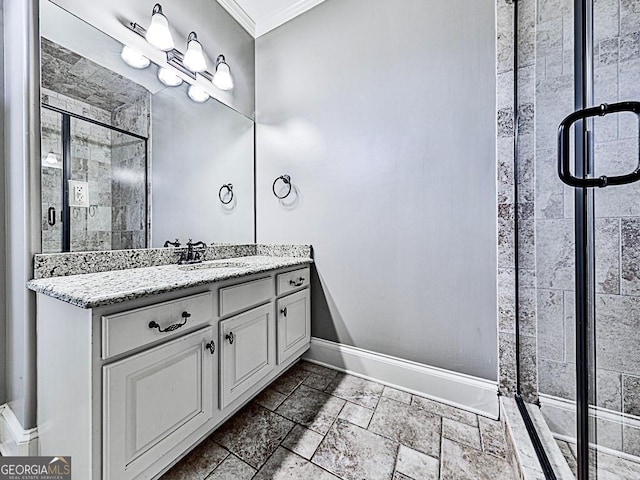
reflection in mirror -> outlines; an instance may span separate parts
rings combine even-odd
[[[180,238],[184,244],[190,238],[207,242],[249,243],[254,241],[254,140],[253,121],[213,99],[199,105],[187,97],[187,84],[169,88],[158,80],[159,67],[152,64],[146,69],[133,69],[121,59],[122,44],[48,1],[43,0],[41,5],[42,151],[42,253],[74,251],[162,247],[165,241]],[[218,199],[219,185],[233,183],[235,198],[231,208]]]

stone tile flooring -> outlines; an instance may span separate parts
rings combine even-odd
[[[592,478],[599,480],[636,480],[640,479],[640,463],[635,462],[612,455],[601,452],[594,452],[590,459],[592,474]],[[577,454],[576,445],[560,440],[556,440],[574,475],[577,476]]]
[[[302,361],[291,368],[163,476],[162,480],[471,480],[510,480],[516,478],[508,461],[501,423],[468,412],[356,377]]]

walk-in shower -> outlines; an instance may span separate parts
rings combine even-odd
[[[42,163],[41,186],[43,221],[42,253],[77,251],[145,248],[147,244],[147,138],[132,132],[126,131],[91,118],[81,116],[47,104],[42,104],[42,137],[44,157]],[[88,197],[84,205],[79,206],[73,202],[73,181],[86,186]]]
[[[521,348],[519,365],[535,363],[538,382],[534,385],[520,377],[519,389],[528,402],[537,402],[576,479],[640,479],[640,182],[593,181],[599,185],[587,187],[574,180],[571,187],[562,182],[558,173],[559,125],[573,112],[604,104],[640,101],[640,2],[635,0],[540,0],[536,2],[516,1],[518,32],[534,30],[535,55],[530,65],[516,64],[516,99],[520,95],[533,97],[534,132],[525,139],[531,154],[528,159],[520,155],[516,164],[521,175],[533,176],[535,188],[527,202],[532,204],[530,242],[532,262],[519,270],[535,288],[530,298],[520,289],[520,303],[531,301],[536,322],[519,319],[520,344],[527,338],[537,342],[536,358],[524,358]],[[591,115],[575,114],[575,124],[566,123],[567,156],[572,173],[580,179],[629,174],[638,168],[639,155],[638,103],[615,107],[600,107]],[[519,55],[524,45],[516,35]],[[541,459],[550,446],[542,444]],[[557,472],[549,471],[546,478],[556,478]],[[522,91],[527,84],[534,92]],[[517,129],[522,127],[516,116]]]
[[[42,92],[41,125],[42,158],[41,179],[42,215],[42,252],[49,253],[76,251],[144,248],[148,246],[148,176],[150,97],[148,90],[120,75],[116,74],[48,39],[42,37]],[[82,189],[79,193],[74,191],[78,186]]]

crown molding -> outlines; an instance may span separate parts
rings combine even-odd
[[[326,0],[299,0],[292,5],[279,12],[272,15],[264,20],[259,20],[256,25],[255,34],[256,38],[274,29],[307,11],[324,2]]]
[[[217,0],[220,5],[249,33],[255,38],[256,36],[256,24],[252,17],[246,12],[236,0]]]

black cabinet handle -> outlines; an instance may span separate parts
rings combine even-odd
[[[184,326],[187,322],[188,318],[190,318],[191,314],[185,311],[181,315],[184,320],[182,323],[177,323],[169,326],[164,329],[162,329],[158,323],[152,320],[149,324],[149,328],[152,329],[156,328],[161,333],[165,333],[172,332]]]
[[[225,338],[230,342],[228,343],[233,344],[235,339],[235,336],[232,331],[225,336]]]
[[[213,340],[205,345],[205,348],[209,349],[210,353],[213,354],[215,353],[215,343]]]
[[[284,315],[286,318],[287,314],[287,307],[284,307],[286,308],[280,310],[280,313]]]
[[[300,276],[298,280],[290,280],[290,282],[289,282],[291,286],[298,287],[303,285],[305,281],[305,278]]]
[[[51,206],[48,210],[47,217],[48,224],[53,227],[56,223],[56,211],[55,207]]]

